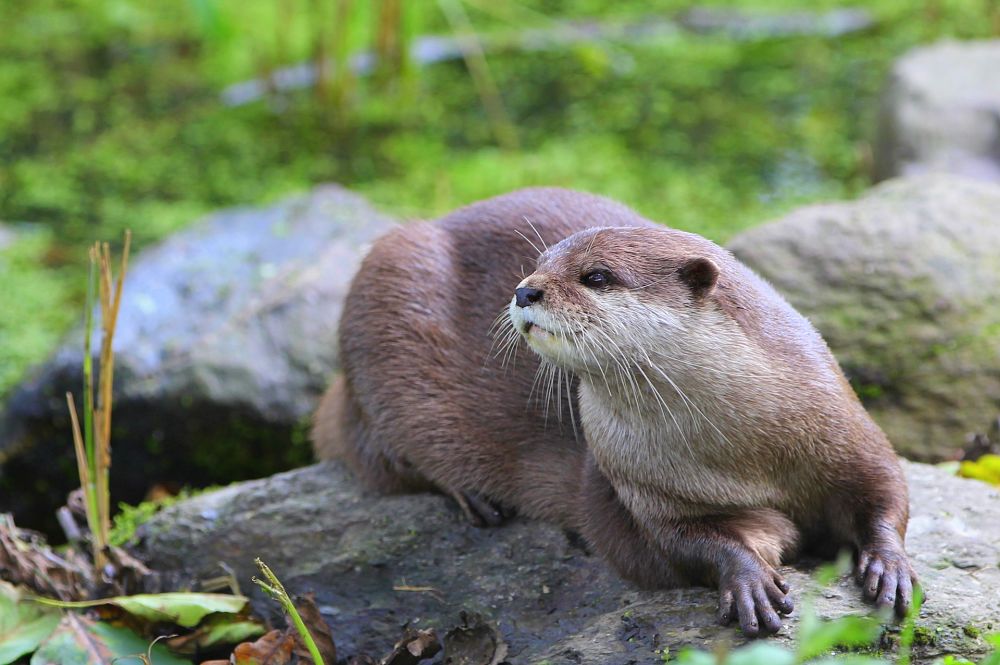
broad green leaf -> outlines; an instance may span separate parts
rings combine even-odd
[[[828,621],[821,621],[809,607],[803,611],[799,626],[798,639],[798,658],[800,662],[823,654],[837,647],[862,647],[871,645],[878,637],[882,629],[880,621],[873,617],[851,615]]]
[[[265,627],[258,623],[237,617],[233,615],[215,614],[205,619],[193,633],[176,637],[166,641],[166,646],[176,653],[188,654],[222,645],[235,645],[263,635],[266,631]]]
[[[9,584],[0,581],[0,665],[10,664],[20,657],[36,650],[39,644],[53,632],[60,620],[60,613],[23,600],[16,588]]]
[[[676,662],[680,665],[716,665],[717,661],[715,654],[689,648],[684,648],[678,655]]]
[[[160,643],[151,647],[146,641],[125,628],[91,620],[75,613],[66,613],[56,629],[35,653],[31,660],[31,665],[104,665],[136,663],[141,665],[142,657],[149,653],[152,665],[190,665],[189,661],[172,656]]]
[[[731,652],[725,661],[726,665],[793,665],[796,661],[795,654],[788,649],[777,644],[769,642],[755,642]]]
[[[183,592],[172,592],[157,594],[142,594],[79,602],[67,602],[48,599],[36,599],[38,603],[63,608],[83,608],[109,604],[117,606],[129,613],[152,622],[170,622],[186,628],[193,628],[207,615],[218,612],[233,614],[240,612],[246,605],[248,601],[247,597],[223,594]]]
[[[1000,633],[985,636],[986,641],[994,646],[994,651],[984,659],[981,661],[980,665],[1000,665]]]
[[[250,621],[217,621],[208,627],[202,638],[198,642],[201,647],[206,648],[217,645],[237,644],[252,638],[259,637],[267,631],[261,624]]]

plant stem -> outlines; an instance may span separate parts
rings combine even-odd
[[[302,619],[279,579],[261,559],[257,557],[254,561],[265,577],[266,581],[254,577],[252,581],[260,587],[270,596],[280,602],[290,617],[297,631],[301,637],[315,665],[325,665],[323,660],[312,636],[309,632]]]

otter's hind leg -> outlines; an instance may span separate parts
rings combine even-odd
[[[404,460],[397,459],[371,435],[360,407],[354,397],[349,384],[343,375],[338,375],[323,396],[315,415],[311,435],[315,456],[320,460],[338,459],[344,462],[366,486],[383,493],[402,493],[434,490],[433,485]]]

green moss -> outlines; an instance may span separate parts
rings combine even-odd
[[[913,644],[916,646],[934,646],[937,642],[937,636],[935,630],[929,627],[920,625],[916,625],[914,628],[913,637]]]
[[[981,633],[980,629],[973,625],[969,624],[962,628],[965,635],[971,638],[977,639],[980,637]]]
[[[0,252],[0,289],[4,294],[0,311],[0,384],[0,397],[21,377],[27,367],[43,358],[55,345],[65,327],[83,313],[74,304],[75,287],[64,272],[50,267],[46,263],[52,235],[42,228],[24,232],[10,247]]]
[[[117,512],[114,516],[109,538],[109,544],[120,547],[129,543],[133,538],[137,529],[148,521],[159,511],[180,501],[219,489],[217,485],[198,489],[192,489],[186,488],[176,495],[153,501],[147,501],[134,505],[119,503]]]

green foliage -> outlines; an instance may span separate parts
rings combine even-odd
[[[119,503],[117,512],[112,519],[112,524],[109,534],[109,544],[119,547],[127,545],[133,538],[137,529],[151,519],[157,512],[178,502],[198,495],[216,490],[219,486],[209,486],[198,490],[184,489],[176,495],[166,497],[153,501],[144,501],[134,506],[124,503]]]
[[[78,295],[78,287],[72,281],[65,279],[62,271],[52,269],[47,266],[47,255],[51,241],[51,233],[44,229],[26,231],[8,248],[0,251],[0,280],[3,306],[0,310],[0,383],[0,396],[19,379],[28,365],[42,357],[56,344],[61,333],[69,323],[77,319],[78,311],[74,304],[74,296]]]
[[[875,617],[850,615],[828,621],[818,618],[807,600],[799,622],[795,651],[771,641],[756,641],[732,651],[718,651],[714,653],[693,649],[682,649],[675,662],[681,665],[797,665],[806,663],[813,665],[909,665],[912,645],[921,643],[919,633],[927,628],[915,625],[922,599],[919,590],[915,588],[914,609],[906,619],[900,633],[898,655],[894,661],[864,653],[873,650],[882,633],[881,622]],[[843,558],[836,564],[823,567],[815,576],[821,585],[827,584],[843,570]],[[1000,634],[986,637],[995,648],[994,652],[980,661],[980,665],[1000,665]],[[971,661],[957,656],[949,655],[935,661],[935,665],[976,665]]]
[[[331,23],[335,4],[269,0],[193,0],[152,4],[138,0],[41,0],[0,3],[0,24],[8,28],[0,42],[0,220],[40,222],[53,232],[0,255],[0,276],[18,299],[0,312],[0,394],[50,348],[73,316],[64,305],[82,298],[69,265],[79,264],[79,249],[96,237],[117,237],[129,226],[140,249],[215,207],[262,203],[322,181],[340,181],[396,212],[425,217],[520,186],[550,184],[582,188],[622,199],[655,219],[720,240],[802,202],[851,195],[865,186],[878,94],[891,61],[913,45],[944,37],[971,38],[991,36],[1000,10],[989,0],[877,0],[862,4],[877,18],[877,29],[838,38],[803,36],[741,41],[718,35],[677,34],[646,42],[608,42],[530,53],[507,51],[488,55],[489,67],[519,139],[519,150],[499,150],[474,85],[462,61],[409,70],[409,78],[392,87],[359,80],[343,109],[333,109],[308,91],[232,109],[220,103],[220,87],[311,57],[315,26]],[[628,21],[655,14],[667,17],[692,5],[686,0],[623,3],[610,0],[462,0],[474,26],[485,33],[550,27],[555,19],[581,17]],[[405,30],[410,36],[451,31],[436,3],[406,3]],[[351,51],[370,47],[374,3],[354,3],[345,43]],[[767,11],[802,10],[797,0],[705,0],[697,4]],[[838,0],[810,2],[811,11],[840,7]]]
[[[220,613],[235,615],[241,612],[247,605],[248,598],[241,596],[211,593],[172,592],[155,594],[139,594],[86,601],[62,601],[50,599],[36,598],[35,602],[45,606],[66,609],[76,609],[94,607],[104,605],[113,605],[139,618],[152,623],[170,623],[186,628],[194,628],[209,614]]]
[[[32,656],[31,665],[48,665],[52,663],[63,665],[110,665],[114,663],[140,663],[148,656],[154,665],[189,665],[189,661],[174,656],[159,644],[150,645],[128,628],[94,620],[72,614],[66,614],[56,630]]]
[[[53,632],[60,619],[58,612],[22,601],[19,591],[6,582],[0,582],[0,663],[12,663],[22,656],[33,652]]]

